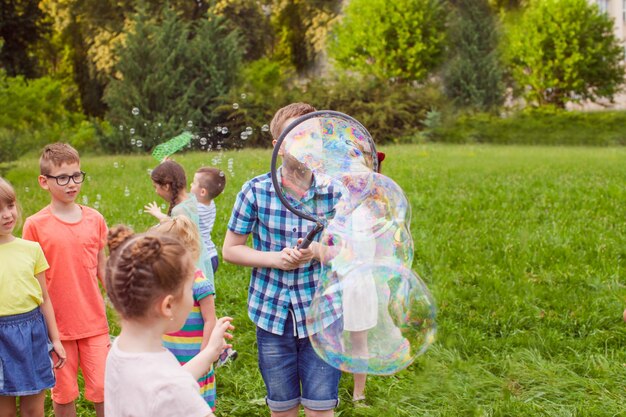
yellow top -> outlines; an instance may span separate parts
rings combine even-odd
[[[17,238],[10,242],[0,245],[0,316],[14,315],[28,312],[38,307],[43,301],[42,290],[36,275],[48,269],[49,266],[39,243]]]

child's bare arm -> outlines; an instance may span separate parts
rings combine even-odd
[[[103,248],[98,252],[97,259],[97,275],[103,288],[105,287],[105,282],[104,284],[106,265],[107,259],[105,249]]]
[[[256,250],[247,246],[246,243],[248,235],[243,235],[227,230],[223,246],[223,257],[225,261],[235,264],[243,266],[267,268],[275,268],[285,270],[292,270],[299,267],[299,263],[297,258],[294,254],[292,248],[285,248],[279,252],[264,252]]]
[[[214,362],[218,359],[219,355],[223,350],[233,346],[226,343],[225,338],[232,338],[232,335],[226,331],[234,329],[234,328],[231,324],[232,318],[228,317],[223,317],[218,320],[212,333],[207,346],[202,350],[193,358],[182,367],[192,374],[195,379],[198,379],[206,373]]]
[[[144,206],[144,212],[149,214],[161,221],[168,218],[167,214],[162,213],[160,208],[157,203],[154,200],[152,203],[148,203],[148,204]]]
[[[66,353],[60,339],[52,304],[49,297],[45,280],[45,276],[43,271],[35,276],[36,277],[42,290],[43,300],[41,308],[48,330],[49,337],[53,345],[53,349],[58,359],[58,360],[54,365],[55,368],[61,368],[65,363],[66,357]]]
[[[210,295],[203,298],[199,302],[201,315],[202,315],[204,323],[201,350],[205,348],[208,344],[211,334],[216,324],[217,318],[216,320],[215,306],[214,295]]]

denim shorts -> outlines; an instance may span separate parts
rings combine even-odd
[[[285,327],[284,335],[276,335],[257,327],[257,336],[259,367],[267,389],[266,402],[271,410],[277,412],[290,410],[300,404],[311,410],[321,411],[334,409],[338,403],[338,388],[341,372],[324,362],[315,352],[308,337],[299,339],[295,333],[293,315],[290,311]]]
[[[0,396],[23,396],[36,394],[55,385],[51,355],[52,345],[49,341],[47,327],[39,307],[29,312],[15,315],[0,317]]]

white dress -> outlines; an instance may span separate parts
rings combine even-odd
[[[348,251],[345,257],[340,255],[335,261],[337,264],[335,270],[339,276],[342,294],[344,330],[352,332],[369,330],[376,326],[378,319],[378,298],[375,280],[372,274],[372,266],[376,253],[376,240],[372,232],[372,220],[366,205],[362,204],[353,211],[351,221],[351,232],[348,244],[342,251]]]

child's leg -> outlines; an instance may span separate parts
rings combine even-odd
[[[359,374],[355,373],[353,376],[354,383],[353,394],[353,401],[357,401],[364,400],[365,398],[364,390],[365,392],[367,374]]]
[[[77,417],[74,400],[72,402],[64,404],[60,404],[56,402],[53,402],[53,406],[54,412],[55,417]]]
[[[12,396],[0,396],[0,417],[16,417],[17,410],[16,409],[16,397]]]
[[[76,417],[76,411],[74,401],[78,397],[79,393],[77,379],[79,357],[77,343],[75,340],[64,341],[62,343],[67,355],[66,362],[64,366],[55,370],[56,384],[52,389],[52,394],[53,406],[55,417]]]
[[[106,359],[110,346],[110,339],[108,333],[78,340],[78,347],[81,360],[80,366],[85,380],[85,398],[94,403],[96,410],[96,417],[104,417],[104,374]]]
[[[350,336],[352,347],[352,352],[355,358],[366,358],[368,355],[368,343],[367,339],[368,333],[367,331],[360,331],[356,332],[350,332]],[[353,375],[354,381],[353,396],[353,400],[358,401],[365,398],[365,393],[364,395],[367,374],[363,373],[356,373]]]
[[[43,391],[37,394],[25,396],[20,397],[20,409],[22,417],[44,417],[44,404],[46,391]]]

